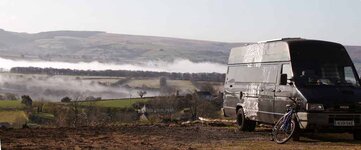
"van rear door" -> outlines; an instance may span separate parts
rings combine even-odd
[[[275,91],[279,69],[279,65],[277,64],[262,64],[261,69],[262,69],[262,73],[258,74],[258,76],[261,76],[262,80],[261,81],[261,85],[259,91],[259,95],[258,102],[259,100],[258,111],[258,117],[260,121],[269,123],[273,123],[274,117],[274,113],[273,115],[274,110],[275,92]],[[256,75],[257,77],[257,74],[253,74]]]
[[[262,83],[260,89],[259,93],[259,97],[258,102],[259,100],[259,106],[258,117],[260,121],[269,123],[273,123],[273,119],[274,117],[273,112],[275,96],[275,84],[273,83]]]

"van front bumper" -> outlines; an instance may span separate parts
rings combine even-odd
[[[309,112],[298,112],[297,114],[299,118],[300,122],[300,128],[303,129],[310,129],[323,130],[346,131],[350,131],[361,130],[361,121],[360,123],[361,117],[361,113],[337,113]],[[340,122],[347,122],[344,124],[340,124]],[[352,124],[349,123],[352,122]]]

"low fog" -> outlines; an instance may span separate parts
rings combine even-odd
[[[65,96],[74,97],[81,95],[83,97],[93,96],[94,97],[100,97],[103,99],[109,99],[133,97],[140,97],[137,93],[140,89],[133,89],[127,86],[121,85],[107,85],[98,80],[85,79],[81,77],[69,76],[30,75],[26,75],[6,73],[0,73],[0,93],[12,93],[17,95],[18,97],[22,95],[28,95],[37,100],[43,100],[58,101]],[[192,73],[211,72],[224,73],[226,70],[226,66],[221,64],[206,62],[195,63],[185,59],[179,59],[171,63],[162,61],[151,61],[141,64],[109,64],[97,62],[81,62],[77,63],[45,61],[35,61],[15,60],[0,58],[0,66],[4,71],[9,70],[13,67],[34,67],[47,68],[49,67],[63,69],[94,70],[105,70],[109,69],[114,70],[134,70],[153,71],[176,72],[181,72],[183,73],[188,72]],[[146,96],[159,96],[159,90],[155,89],[146,89],[147,93]]]
[[[140,97],[137,93],[138,89],[132,89],[124,87],[120,85],[116,86],[109,86],[100,84],[100,81],[95,81],[77,77],[67,76],[59,76],[37,75],[28,75],[12,74],[2,73],[0,76],[0,93],[11,93],[17,95],[18,97],[22,95],[30,95],[33,99],[39,100],[60,101],[63,97],[67,96],[72,97],[76,97],[80,96],[83,98],[91,96],[96,97],[100,97],[103,99],[128,98],[129,97]],[[155,96],[159,95],[159,91],[155,90],[147,90],[147,96]]]
[[[43,61],[33,61],[15,60],[0,58],[0,67],[6,70],[10,70],[13,67],[31,67],[50,68],[48,67],[63,69],[91,70],[108,70],[106,69],[115,70],[134,70],[141,71],[139,70],[148,71],[171,72],[176,72],[187,73],[185,72],[194,73],[210,72],[225,73],[226,71],[226,66],[222,64],[217,63],[205,62],[200,62],[196,63],[186,59],[178,59],[172,62],[156,61],[150,61],[142,63],[136,64],[119,64],[101,63],[96,61],[92,62],[85,62],[73,63],[65,62]]]

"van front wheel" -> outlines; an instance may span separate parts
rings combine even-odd
[[[237,115],[237,123],[239,127],[239,130],[244,131],[254,131],[256,126],[256,122],[248,119],[246,118],[245,117],[244,112],[242,108],[240,108],[239,110],[238,108]]]
[[[361,140],[361,130],[357,130],[353,132],[353,136],[354,140]]]

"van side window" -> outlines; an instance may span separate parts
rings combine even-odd
[[[291,70],[291,65],[289,64],[282,64],[282,70],[281,74],[287,74],[287,78],[290,79],[293,77],[292,68]]]
[[[350,83],[354,85],[358,84],[357,83],[356,79],[355,78],[355,74],[354,76],[353,71],[351,66],[345,66],[344,69],[345,82]]]
[[[233,79],[237,82],[244,82],[249,83],[253,82],[258,83],[276,83],[277,79],[278,65],[268,65],[270,64],[264,65],[259,65],[244,65],[234,66],[230,66],[228,71],[229,71],[227,76],[228,80],[232,80]]]

